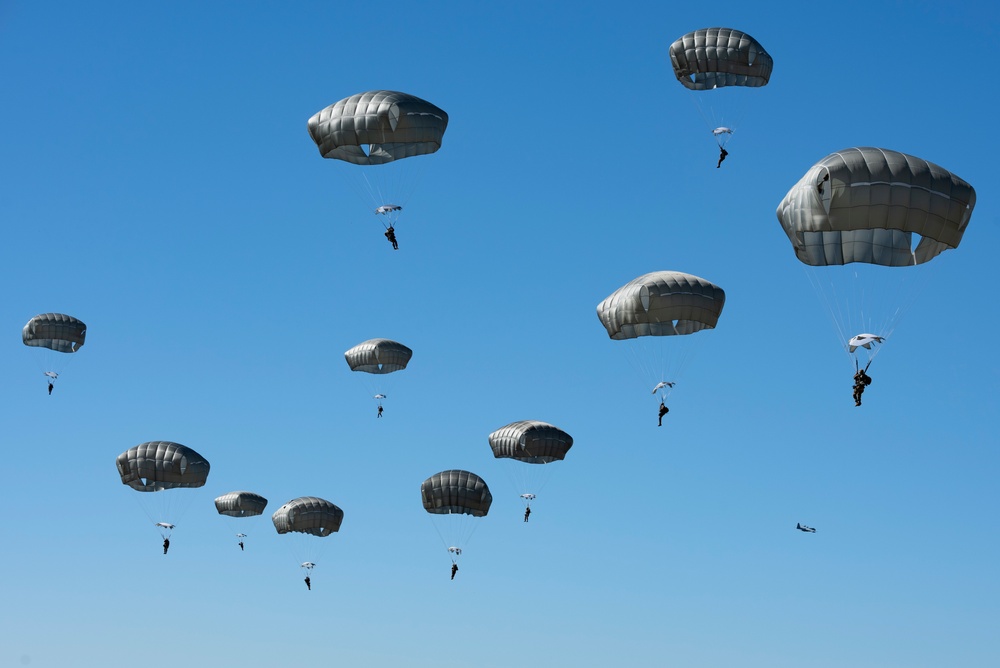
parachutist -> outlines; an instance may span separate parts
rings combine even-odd
[[[311,580],[309,576],[307,575],[304,579],[305,584],[307,585],[307,589],[311,592]]]
[[[720,147],[720,156],[718,161],[717,168],[720,168],[722,163],[726,158],[728,155],[728,153],[724,148]]]
[[[398,250],[398,245],[393,226],[389,226],[385,233],[386,238],[390,241],[392,245],[394,250]]]
[[[805,532],[814,533],[816,532],[816,529],[797,523],[797,524],[796,528],[801,531]]]
[[[530,506],[527,506],[525,510],[524,517],[524,522],[528,522],[531,511]]]
[[[854,377],[854,381],[853,396],[856,406],[862,406],[862,395],[866,387],[871,384],[872,380],[863,369],[859,369]]]
[[[166,555],[168,551],[170,545],[170,541],[169,538],[164,538],[163,545],[163,554]]]
[[[451,569],[451,580],[454,580],[455,576],[458,571],[458,568],[457,563],[453,563]]]
[[[48,385],[48,394],[51,395],[54,388],[54,384],[51,382],[49,382]]]
[[[381,418],[383,413],[383,406],[379,403],[377,410],[377,418]]]
[[[243,550],[244,552],[244,545],[243,541],[239,541],[239,543],[238,544],[242,552]]]
[[[670,411],[665,405],[665,403],[661,401],[658,414],[659,419],[658,426],[662,426],[662,418]]]

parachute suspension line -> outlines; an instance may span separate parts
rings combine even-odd
[[[464,550],[478,527],[480,518],[467,514],[462,513],[440,514],[426,513],[445,548],[457,547]],[[453,562],[457,561],[459,555],[450,553]],[[446,523],[449,525],[443,533],[442,528]]]
[[[747,90],[738,90],[725,87],[707,91],[688,91],[688,96],[700,116],[709,134],[711,134],[721,149],[732,139],[734,133],[741,125],[747,111],[746,107],[749,100],[743,99],[747,97]],[[729,132],[715,134],[717,129],[725,129]],[[712,104],[709,99],[714,100]]]
[[[151,524],[155,526],[164,538],[169,537],[172,530],[166,530],[162,527],[156,526],[160,523],[176,524],[185,514],[194,500],[194,494],[178,496],[184,492],[192,492],[192,489],[179,488],[162,490],[154,492],[139,492],[130,490],[130,495]]]
[[[661,382],[676,384],[683,378],[692,359],[696,357],[707,335],[705,332],[696,332],[692,334],[657,337],[641,337],[620,342],[619,345],[623,350],[628,362],[644,384],[643,392],[652,393],[654,387]],[[657,391],[659,401],[666,402],[674,388],[668,385]]]
[[[501,465],[512,487],[516,490],[518,495],[529,493],[538,496],[551,480],[554,472],[553,466],[558,466],[560,462],[556,461],[543,464],[536,464],[528,463],[511,458],[503,458]]]
[[[827,267],[803,267],[815,293],[823,305],[838,337],[842,349],[852,363],[860,355],[870,362],[881,351],[882,343],[874,343],[870,349],[858,348],[851,354],[848,343],[851,337],[867,332],[887,339],[893,334],[904,316],[911,308],[925,285],[928,276],[923,267],[885,267],[874,265],[860,265],[849,269],[841,266]]]

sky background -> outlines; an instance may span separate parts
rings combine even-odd
[[[1000,230],[995,194],[997,9],[986,2],[745,3],[201,2],[43,3],[0,1],[0,221],[0,331],[7,333],[0,355],[0,666],[438,666],[919,667],[1000,665],[998,499],[996,249]],[[962,245],[927,264],[928,280],[871,369],[874,380],[859,410],[850,399],[851,371],[824,308],[774,215],[779,201],[811,165],[835,150],[871,145],[917,155],[953,171],[977,188],[977,205]],[[377,220],[343,177],[350,165],[321,158],[305,130],[308,117],[340,98],[378,88],[414,93],[449,112],[442,150],[420,160],[420,178],[397,227],[400,251],[392,251]],[[717,329],[706,333],[657,429],[655,398],[595,317],[596,304],[632,278],[658,269],[690,272],[724,287],[728,299]],[[776,61],[770,85],[750,92],[725,165],[688,91],[673,78],[666,50],[676,37],[710,25],[741,29],[759,40]],[[119,453],[151,439],[192,446],[213,464],[206,487],[188,491],[169,554],[112,462]],[[576,439],[523,524],[519,494],[487,446],[488,433],[523,418],[553,422]],[[418,498],[420,481],[450,467],[472,470],[487,480],[495,497],[449,582],[450,558]],[[341,532],[326,539],[308,592],[296,560],[269,518],[282,503],[304,494],[327,498],[346,512]],[[47,397],[37,353],[17,340],[26,320],[42,312],[69,312],[88,324],[88,339]],[[345,365],[343,351],[374,336],[395,339],[415,350],[378,419],[364,382]],[[244,488],[270,499],[265,515],[238,524],[215,513],[213,497]],[[238,529],[248,534],[245,553],[234,545]]]

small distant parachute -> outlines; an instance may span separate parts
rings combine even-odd
[[[915,298],[920,284],[913,277],[933,270],[913,269],[929,262],[946,250],[957,248],[970,221],[977,197],[972,186],[955,174],[927,160],[896,151],[872,147],[855,147],[834,152],[813,165],[778,204],[776,215],[799,261],[811,268],[807,273],[824,304],[855,369],[865,364],[855,356],[864,350],[869,364],[879,348],[871,345],[890,335]],[[855,344],[848,338],[860,330],[869,345]]]
[[[417,170],[412,168],[412,158],[432,154],[440,149],[449,119],[447,113],[430,102],[406,93],[386,90],[374,90],[353,95],[336,102],[313,115],[307,123],[309,133],[323,157],[349,163],[343,174],[352,182],[361,197],[372,204],[375,211],[387,219],[386,227],[394,226],[403,207],[395,202],[404,201],[413,187]]]
[[[423,508],[436,520],[435,527],[452,557],[454,563],[478,525],[478,519],[487,516],[492,502],[492,495],[485,481],[476,474],[463,470],[451,469],[432,475],[423,482],[420,489]]]
[[[333,503],[317,497],[306,496],[294,499],[281,506],[272,516],[272,521],[278,534],[296,532],[318,537],[325,537],[339,531],[344,517],[343,511]]]
[[[526,502],[532,501],[545,485],[551,474],[551,467],[537,465],[550,463],[563,460],[573,444],[573,438],[566,432],[548,423],[535,420],[524,420],[511,423],[491,433],[487,438],[495,458],[503,460],[509,464],[505,468],[514,486]]]
[[[72,316],[58,313],[44,313],[31,318],[22,329],[22,340],[25,346],[46,349],[37,361],[43,366],[43,372],[50,382],[54,381],[71,358],[64,358],[62,354],[71,354],[79,351],[86,341],[87,326],[80,320]]]
[[[221,495],[214,500],[215,505],[219,514],[234,517],[247,517],[261,515],[266,507],[268,500],[261,495],[247,491],[236,491]]]
[[[411,349],[398,342],[382,338],[377,338],[365,341],[353,347],[344,353],[347,363],[351,370],[365,374],[363,377],[370,395],[379,402],[387,397],[392,383],[386,375],[405,369],[413,354]]]
[[[236,491],[221,495],[214,500],[215,505],[219,514],[234,518],[244,518],[258,516],[262,514],[268,502],[266,498],[256,493],[245,491]],[[235,534],[240,540],[239,545],[243,550],[243,539],[247,536],[244,532]]]
[[[613,292],[598,305],[597,314],[611,339],[626,342],[624,347],[631,363],[650,386],[654,386],[654,394],[659,391],[661,401],[665,401],[676,382],[664,378],[678,378],[694,354],[700,337],[690,336],[716,327],[725,303],[725,293],[722,288],[700,277],[676,271],[658,271],[639,276]]]
[[[489,435],[488,440],[495,458],[508,458],[529,464],[546,464],[554,461],[563,460],[573,444],[573,439],[569,434],[553,425],[535,420],[525,420],[512,423],[500,428]]]
[[[685,88],[697,92],[691,97],[720,147],[724,147],[741,120],[750,97],[746,95],[746,89],[759,88],[768,84],[773,68],[773,59],[758,41],[745,32],[729,28],[715,27],[692,31],[675,40],[669,48],[669,56],[675,77]],[[705,91],[711,92],[711,97],[705,97]]]
[[[272,521],[278,534],[291,537],[286,542],[296,562],[310,571],[320,559],[327,541],[317,540],[319,538],[325,538],[340,530],[344,516],[344,511],[334,504],[322,498],[311,496],[306,496],[293,499],[281,506],[272,516]]]
[[[405,369],[412,356],[412,350],[403,344],[387,339],[378,338],[364,341],[345,352],[345,358],[351,370],[372,374],[386,374]]]
[[[674,271],[659,271],[646,274],[631,281],[614,292],[597,306],[597,314],[612,340],[624,340],[647,336],[673,336],[687,335],[715,327],[721,314],[725,301],[725,292],[716,285],[696,276]]]
[[[146,514],[155,525],[164,530],[160,532],[166,538],[184,509],[174,501],[178,490],[199,488],[205,485],[210,471],[210,464],[204,457],[189,447],[171,441],[151,441],[134,446],[117,457],[116,464],[122,483],[143,494],[136,497]]]
[[[427,478],[421,485],[421,496],[424,509],[429,513],[441,515],[454,514],[464,514],[476,517],[486,516],[492,503],[492,495],[484,480],[476,474],[462,470],[447,470]]]

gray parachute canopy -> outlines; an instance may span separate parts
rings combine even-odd
[[[817,162],[786,195],[777,208],[777,216],[801,262],[814,266],[842,265],[857,262],[894,267],[921,264],[932,259],[945,250],[958,247],[970,219],[975,203],[975,192],[970,184],[936,164],[907,154],[879,148],[863,147],[840,150]],[[913,248],[913,234],[921,238]]]
[[[421,484],[421,496],[424,509],[430,514],[467,514],[476,517],[482,517],[487,515],[492,502],[492,495],[485,481],[476,474],[462,470],[447,470],[431,476]]]
[[[405,369],[412,356],[412,350],[405,345],[391,340],[378,338],[365,341],[344,352],[345,358],[351,370],[375,374],[385,374]]]
[[[221,495],[214,500],[215,505],[219,514],[235,517],[245,517],[261,515],[267,504],[267,499],[256,493],[245,491],[236,491]]]
[[[140,492],[153,492],[176,488],[198,488],[206,483],[210,468],[209,462],[203,457],[191,448],[170,441],[151,441],[133,447],[118,456],[116,462],[122,483]]]
[[[532,420],[525,420],[511,423],[491,433],[487,439],[496,458],[509,458],[532,464],[544,464],[564,459],[574,440],[568,433],[548,423]]]
[[[329,501],[316,497],[307,496],[294,499],[281,506],[271,517],[278,534],[285,534],[291,532],[298,532],[320,537],[325,537],[339,531],[345,513],[338,507]]]
[[[715,27],[693,31],[676,40],[670,47],[669,54],[675,76],[687,88],[693,90],[708,90],[728,86],[761,87],[768,83],[773,67],[773,60],[760,43],[746,33],[728,28]]]
[[[336,102],[312,116],[308,122],[308,130],[323,157],[336,159],[359,165],[375,165],[415,156],[435,153],[440,147],[448,122],[448,114],[429,102],[405,93],[383,90],[377,90],[357,94]]]
[[[87,327],[83,322],[76,318],[68,315],[55,313],[44,313],[31,318],[22,330],[22,339],[24,344],[28,346],[48,348],[63,353],[73,353],[79,350],[85,343]]]
[[[725,301],[725,293],[721,288],[706,280],[693,275],[672,271],[660,271],[643,275],[631,281],[614,292],[598,305],[597,314],[612,340],[621,340],[647,336],[685,335],[715,327],[721,314]]]

